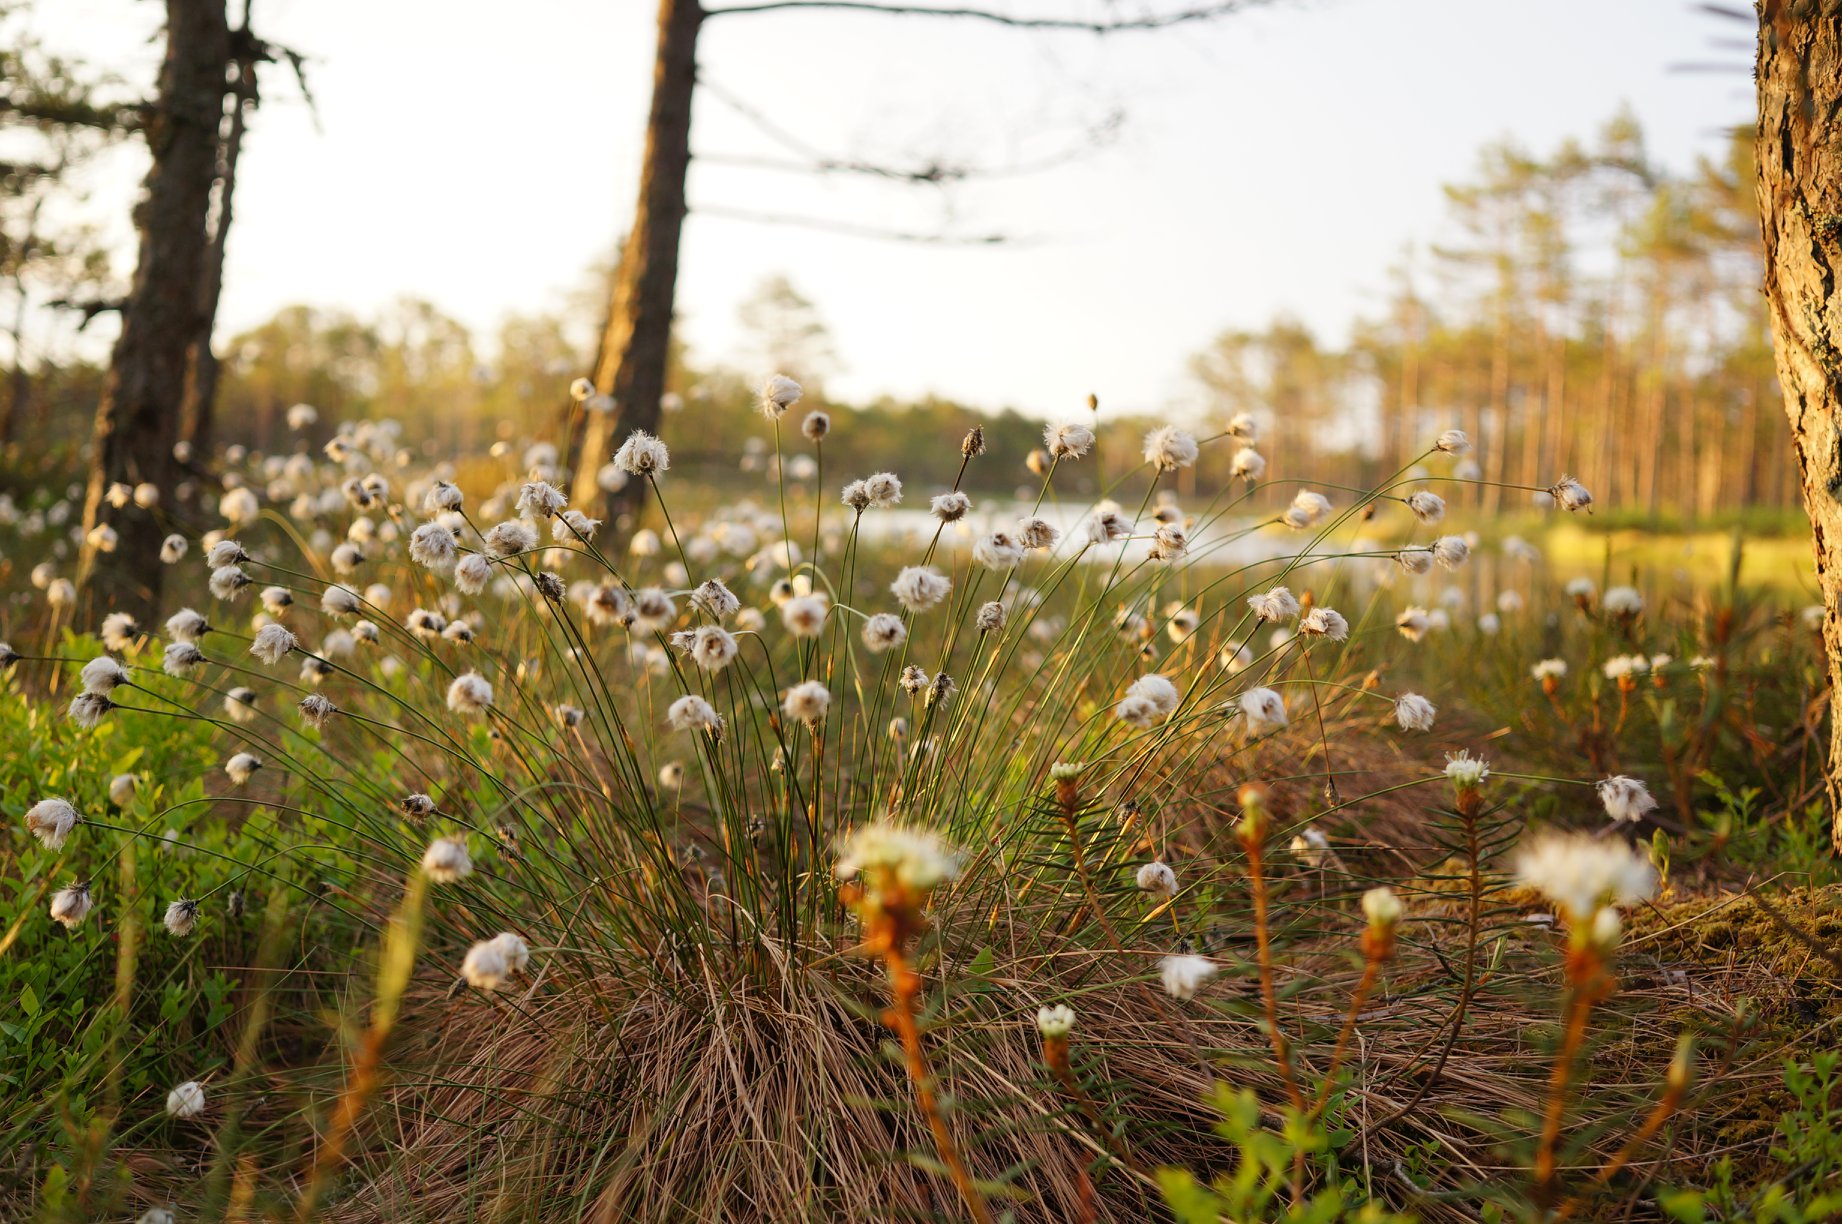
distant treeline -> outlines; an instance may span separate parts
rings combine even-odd
[[[1504,143],[1483,150],[1474,181],[1448,187],[1450,240],[1407,258],[1378,313],[1357,322],[1347,347],[1327,346],[1295,320],[1226,332],[1193,360],[1194,402],[1175,414],[1207,435],[1244,410],[1260,421],[1269,479],[1363,486],[1412,460],[1441,428],[1457,425],[1473,435],[1482,480],[1542,487],[1571,471],[1624,514],[1683,523],[1796,505],[1797,488],[1767,335],[1748,133],[1736,133],[1724,160],[1704,159],[1689,175],[1667,176],[1650,163],[1637,124],[1619,116],[1588,146],[1571,142],[1541,158]],[[429,302],[407,299],[371,318],[297,305],[224,342],[219,440],[265,450],[293,448],[286,409],[302,401],[319,408],[321,432],[352,416],[395,416],[430,454],[481,456],[499,439],[559,433],[568,382],[592,359],[593,290],[556,313],[509,317],[487,343]],[[828,405],[822,388],[831,346],[814,306],[778,279],[743,311],[768,363],[809,382],[808,407],[829,407],[838,426],[823,448],[826,481],[897,465],[920,491],[950,484],[958,467],[957,440],[976,423],[989,433],[994,458],[972,466],[967,487],[1007,493],[1032,480],[1021,459],[1037,444],[1042,422],[940,400]],[[696,367],[677,353],[664,428],[678,467],[712,478],[734,469],[737,438],[772,436],[753,408],[754,371]],[[93,403],[96,372],[79,367],[34,372],[35,435],[81,445]],[[1150,421],[1121,419],[1102,402],[1102,464],[1084,463],[1063,486],[1067,493],[1093,492],[1137,462],[1136,436]],[[1233,446],[1215,445],[1179,490],[1225,483]],[[1451,498],[1489,510],[1527,505],[1525,491],[1487,486]]]
[[[1606,507],[1689,523],[1746,508],[1795,506],[1800,495],[1769,342],[1749,130],[1735,133],[1723,159],[1704,159],[1687,176],[1667,176],[1650,163],[1637,123],[1621,115],[1588,148],[1570,141],[1544,159],[1504,143],[1484,149],[1474,181],[1447,187],[1450,238],[1399,270],[1382,311],[1359,322],[1347,349],[1326,348],[1295,321],[1223,334],[1193,365],[1217,420],[1240,408],[1281,424],[1265,444],[1272,471],[1360,485],[1411,460],[1441,426],[1458,425],[1473,435],[1484,480],[1545,486],[1567,471],[1583,477]],[[1476,495],[1485,508],[1526,504],[1526,493],[1493,487]]]

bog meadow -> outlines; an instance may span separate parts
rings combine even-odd
[[[1023,0],[986,9],[843,0],[668,0],[620,15],[620,195],[502,151],[463,168],[502,181],[532,231],[603,218],[546,306],[529,308],[490,268],[547,244],[480,233],[484,199],[416,160],[403,188],[430,234],[378,220],[383,246],[338,238],[341,217],[395,215],[357,189],[354,125],[402,152],[415,124],[344,123],[387,97],[335,11],[171,1],[0,2],[0,1218],[23,1221],[1760,1221],[1842,1218],[1842,26],[1833,5],[1646,6],[1643,17],[1726,72],[1670,78],[1712,93],[1722,123],[1652,129],[1664,49],[1588,122],[1472,140],[1457,171],[1400,131],[1390,155],[1429,240],[1398,260],[1405,234],[1345,235],[1375,257],[1336,322],[1228,267],[1177,269],[1141,304],[1134,271],[1165,235],[1073,238],[1081,292],[1030,181],[1134,178],[1132,109],[992,105],[993,145],[896,139],[879,95],[826,57],[965,48],[968,66],[1107,55],[1170,76],[1256,36],[1290,48],[1388,3],[1288,6]],[[437,6],[452,53],[520,54],[523,24],[600,18]],[[842,115],[830,88],[862,89],[888,147],[792,134]],[[498,322],[449,310],[407,273],[427,245]],[[1205,244],[1147,135],[1137,167]],[[1513,74],[1469,101],[1501,134],[1515,110]],[[1294,85],[1343,109],[1366,87],[1333,73]],[[1400,38],[1460,6],[1400,0]],[[759,171],[780,185],[719,198],[717,174]],[[1225,139],[1240,120],[1191,113],[1185,140]],[[310,184],[298,158],[354,167],[354,181]]]

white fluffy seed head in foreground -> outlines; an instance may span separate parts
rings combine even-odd
[[[80,821],[80,816],[72,804],[62,798],[49,798],[40,801],[27,810],[25,819],[28,831],[46,847],[53,850],[61,848],[69,834]]]
[[[447,703],[451,711],[462,715],[473,716],[483,713],[491,706],[493,699],[493,690],[489,682],[477,673],[470,672],[457,677],[448,688]]]
[[[860,879],[868,889],[878,890],[897,886],[912,894],[923,894],[958,875],[958,859],[938,836],[929,831],[884,820],[862,827],[840,839],[834,873],[842,880]]]
[[[1597,784],[1597,793],[1610,820],[1621,823],[1635,823],[1658,806],[1643,780],[1621,775],[1615,775],[1606,778]]]
[[[910,612],[922,612],[935,607],[945,599],[951,590],[951,580],[930,566],[909,566],[902,569],[890,587],[891,594]]]
[[[790,718],[809,725],[816,725],[825,719],[832,696],[820,681],[807,681],[787,689],[783,697],[782,710]]]
[[[1258,619],[1264,622],[1279,623],[1298,615],[1300,604],[1289,589],[1282,586],[1248,598],[1247,603]]]
[[[166,1099],[166,1112],[171,1116],[182,1119],[191,1119],[202,1115],[206,1108],[206,1099],[202,1085],[195,1081],[187,1081],[172,1088]]]
[[[1536,836],[1517,853],[1514,867],[1520,882],[1544,894],[1563,911],[1572,925],[1588,924],[1602,907],[1628,907],[1653,897],[1659,880],[1654,866],[1641,853],[1617,838],[1596,838],[1585,834],[1548,832]]]
[[[460,968],[461,977],[471,986],[485,992],[495,991],[505,984],[512,972],[504,948],[496,937],[474,943],[465,955]]]
[[[1075,1012],[1065,1004],[1041,1007],[1036,1014],[1036,1022],[1040,1035],[1047,1039],[1062,1039],[1067,1037],[1075,1025]]]
[[[435,839],[427,847],[421,861],[421,865],[425,875],[435,883],[453,883],[465,878],[472,873],[473,865],[465,839],[457,835]]]
[[[1380,886],[1366,890],[1361,899],[1361,909],[1369,925],[1373,927],[1390,928],[1399,922],[1404,912],[1402,904],[1391,888]]]
[[[1178,955],[1164,958],[1160,963],[1160,976],[1163,988],[1171,997],[1182,1000],[1193,999],[1200,988],[1217,973],[1218,967],[1208,959],[1193,955]]]
[[[801,399],[803,392],[801,385],[793,379],[783,374],[773,374],[764,381],[759,394],[759,405],[764,416],[776,420]]]
[[[1408,693],[1397,698],[1394,709],[1395,720],[1401,729],[1409,731],[1430,731],[1434,724],[1436,708],[1427,698],[1416,694]]]
[[[612,461],[619,470],[634,476],[655,476],[669,470],[670,460],[668,448],[661,440],[643,431],[634,431],[616,452]]]
[[[94,903],[89,885],[85,882],[79,882],[61,889],[52,896],[49,907],[50,917],[67,928],[73,929],[80,925],[92,910]]]
[[[1175,896],[1178,890],[1178,882],[1172,867],[1161,861],[1154,861],[1141,865],[1136,874],[1136,886],[1143,892],[1166,898]]]
[[[1198,444],[1192,435],[1174,426],[1164,426],[1148,432],[1144,440],[1144,459],[1159,472],[1166,472],[1193,465],[1199,454]]]

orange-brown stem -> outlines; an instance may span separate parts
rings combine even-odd
[[[1304,1100],[1293,1073],[1289,1044],[1279,1024],[1273,963],[1270,942],[1267,892],[1263,876],[1261,839],[1257,834],[1245,838],[1253,898],[1258,967],[1266,1021],[1282,1080],[1290,1103],[1302,1113],[1305,1109]]]
[[[1477,953],[1480,935],[1482,883],[1478,821],[1482,806],[1482,796],[1474,787],[1459,794],[1456,806],[1465,827],[1468,865],[1467,884],[1467,945],[1461,993],[1450,1018],[1451,1029],[1435,1062],[1408,1101],[1376,1125],[1384,1125],[1404,1116],[1418,1105],[1441,1075],[1461,1034],[1475,990]]]
[[[1353,994],[1349,1008],[1332,1053],[1330,1061],[1311,1110],[1311,1117],[1316,1118],[1321,1114],[1333,1089],[1337,1072],[1346,1054],[1348,1045],[1362,1009],[1379,973],[1384,958],[1371,955],[1366,957],[1364,971]]]
[[[884,1019],[901,1037],[909,1077],[914,1087],[918,1107],[926,1120],[934,1139],[937,1151],[951,1178],[977,1224],[992,1224],[993,1218],[987,1205],[968,1173],[939,1109],[933,1090],[931,1071],[922,1047],[914,1004],[921,988],[920,978],[908,965],[901,949],[893,939],[884,948],[882,953],[891,983],[893,1002]]]
[[[1624,1168],[1639,1149],[1652,1138],[1679,1108],[1687,1088],[1687,1079],[1672,1076],[1664,1093],[1640,1127],[1607,1164],[1600,1169],[1593,1179],[1596,1185],[1605,1185]],[[1577,1196],[1568,1199],[1557,1211],[1554,1218],[1557,1223],[1570,1217],[1584,1202]]]
[[[1537,1202],[1543,1206],[1553,1205],[1558,1191],[1558,1172],[1556,1154],[1573,1066],[1584,1043],[1589,1017],[1595,1001],[1594,982],[1598,975],[1597,956],[1589,950],[1575,949],[1568,953],[1568,975],[1571,984],[1566,1007],[1562,1042],[1550,1074],[1543,1124],[1534,1162]]]
[[[1063,1089],[1075,1104],[1108,1151],[1117,1161],[1135,1173],[1144,1176],[1146,1171],[1133,1155],[1123,1139],[1114,1135],[1105,1125],[1096,1105],[1082,1087],[1074,1074],[1069,1060],[1067,1039],[1045,1037],[1044,1042],[1044,1054],[1045,1062]]]

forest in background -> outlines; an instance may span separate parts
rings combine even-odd
[[[1590,138],[1537,154],[1506,140],[1483,149],[1469,181],[1450,185],[1439,242],[1405,256],[1371,310],[1341,346],[1282,316],[1259,328],[1229,328],[1191,362],[1189,413],[1211,423],[1248,411],[1265,427],[1269,471],[1358,486],[1402,465],[1431,430],[1458,423],[1475,439],[1484,480],[1544,486],[1560,471],[1578,472],[1626,522],[1663,526],[1797,521],[1797,489],[1775,377],[1760,283],[1761,253],[1747,131],[1682,175],[1655,166],[1636,120],[1621,113]],[[501,438],[556,429],[570,376],[591,360],[594,338],[585,328],[614,270],[598,267],[550,312],[507,316],[490,335],[469,328],[432,302],[406,299],[373,316],[299,304],[222,342],[220,440],[262,450],[293,446],[284,417],[293,403],[315,404],[325,430],[352,417],[394,416],[431,452],[478,454]],[[827,441],[827,454],[851,471],[919,436],[952,440],[977,421],[1016,451],[1041,427],[1029,414],[937,399],[831,404],[822,389],[838,362],[820,310],[784,277],[763,284],[742,310],[753,344],[746,368],[675,350],[665,428],[683,465],[715,478],[734,465],[726,440],[759,432],[752,391],[761,369],[785,370],[809,387],[809,398],[850,412],[849,425]],[[0,200],[9,240],[0,318],[13,319],[3,434],[12,443],[50,440],[74,471],[102,380],[99,366],[42,360],[23,303],[73,302],[35,325],[70,330],[81,315],[74,286],[97,276],[79,235],[66,236],[55,268],[29,256],[28,231],[43,211],[41,186]],[[1136,463],[1135,431],[1161,406],[1112,404],[1100,386],[1103,455]],[[1486,486],[1463,495],[1487,511],[1518,508],[1520,496]],[[920,478],[950,478],[955,457],[944,443],[938,455],[917,454]],[[1214,454],[1185,477],[1205,485],[1227,479],[1228,453]],[[980,472],[990,491],[1013,488],[1025,471]]]

